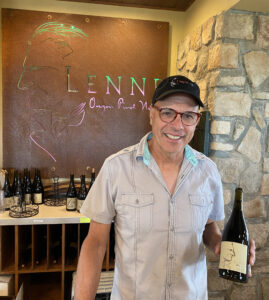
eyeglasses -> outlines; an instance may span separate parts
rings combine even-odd
[[[180,115],[182,124],[186,126],[191,126],[196,124],[199,120],[201,116],[201,114],[196,112],[189,111],[185,112],[177,112],[176,110],[169,108],[160,108],[156,106],[151,106],[154,108],[159,111],[159,115],[161,120],[166,123],[170,123],[174,121],[177,117],[177,115]]]

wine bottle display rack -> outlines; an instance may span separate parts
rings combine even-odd
[[[15,218],[22,218],[31,217],[37,215],[39,211],[39,206],[37,205],[28,205],[24,208],[26,209],[22,209],[22,207],[18,206],[11,206],[9,212],[9,216]]]
[[[54,224],[32,225],[14,225],[0,226],[0,275],[13,275],[15,284],[14,289],[14,295],[7,299],[14,299],[23,283],[24,293],[24,299],[31,300],[42,299],[58,300],[71,299],[72,278],[72,274],[76,269],[79,255],[82,243],[87,234],[90,224]],[[103,270],[108,271],[114,268],[113,250],[109,241],[108,241],[106,253],[103,264]]]

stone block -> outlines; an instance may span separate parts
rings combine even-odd
[[[265,157],[263,163],[263,171],[269,173],[269,158]]]
[[[209,55],[208,68],[209,70],[213,70],[219,68],[231,68],[233,69],[238,67],[238,45],[236,44],[230,44],[226,43],[228,44],[217,44],[212,47],[209,51]]]
[[[260,189],[261,185],[262,177],[261,168],[261,164],[249,163],[248,167],[242,172],[241,177],[241,185],[245,193],[258,193]]]
[[[269,93],[265,92],[255,92],[255,94],[254,92],[252,96],[254,96],[252,97],[258,100],[269,100]]]
[[[218,266],[214,267],[216,268],[209,268],[208,271],[208,290],[211,291],[219,291],[228,289],[232,284],[232,282],[219,277],[218,274]]]
[[[261,187],[261,195],[269,195],[269,174],[263,174],[262,182]]]
[[[210,157],[213,159],[217,166],[222,179],[223,184],[224,183],[233,183],[237,184],[239,183],[241,174],[244,168],[244,162],[243,158],[239,157],[228,158],[224,158]]]
[[[247,74],[251,82],[253,87],[256,88],[260,86],[269,76],[269,57],[265,52],[261,51],[251,51],[244,55],[244,61]]]
[[[269,276],[267,275],[268,277],[263,278],[261,279],[262,295],[263,298],[261,299],[267,299],[269,296]]]
[[[264,49],[269,50],[269,30],[268,32],[269,25],[269,16],[267,15],[259,15],[258,17],[257,36],[257,46]]]
[[[207,65],[208,67],[208,52],[206,51],[201,51],[199,54],[198,58],[198,62],[196,74],[196,78],[198,79],[205,78],[207,76],[208,72]]]
[[[244,214],[246,218],[257,218],[266,216],[266,214],[264,202],[263,198],[259,197],[253,200],[244,202]]]
[[[210,17],[203,25],[202,28],[202,44],[207,45],[213,40],[213,32],[214,27],[215,19],[214,17]]]
[[[256,107],[254,108],[253,109],[253,114],[256,121],[256,122],[260,128],[261,129],[265,128],[266,124],[262,115],[261,110]]]
[[[252,14],[247,14],[229,13],[225,13],[222,21],[221,36],[223,38],[227,37],[228,38],[242,39],[249,40],[253,40],[254,36],[253,32],[254,22],[254,18]]]
[[[231,144],[218,142],[211,142],[210,147],[211,150],[220,151],[232,151],[234,148],[235,147]]]
[[[200,26],[197,28],[196,28],[190,37],[190,49],[192,49],[196,51],[197,51],[201,48],[202,42],[202,37],[201,39],[202,33],[202,27]]]
[[[261,157],[261,134],[259,130],[258,130],[254,127],[250,127],[247,133],[243,139],[237,150],[242,154],[248,157],[252,162],[257,163],[260,161]]]
[[[231,123],[228,121],[218,121],[214,120],[213,122],[212,120],[211,126],[210,133],[213,134],[227,135],[230,134],[231,128]]]
[[[245,85],[246,79],[245,77],[241,76],[222,76],[218,78],[220,79],[219,80],[217,84],[219,86],[232,86],[243,87]]]
[[[215,95],[215,99],[213,105],[213,109],[212,114],[215,116],[230,116],[228,117],[235,116],[250,117],[251,100],[250,96],[246,93],[238,92],[216,92]]]
[[[266,223],[258,224],[252,224],[248,223],[247,225],[249,233],[250,238],[254,239],[256,247],[256,249],[264,248],[268,240],[269,232],[269,222],[264,222]],[[268,268],[269,266],[267,266],[267,270]]]
[[[186,70],[190,71],[194,71],[197,66],[197,62],[198,56],[197,52],[193,51],[195,50],[190,50],[187,56],[187,59]]]
[[[248,282],[247,284],[243,285],[238,284],[234,284],[230,299],[233,300],[240,300],[238,299],[251,300],[258,299],[257,296],[258,296],[256,293],[256,287],[254,286],[249,286]]]

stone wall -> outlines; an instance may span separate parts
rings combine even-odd
[[[211,18],[179,44],[177,65],[178,73],[187,76],[197,82],[201,89],[201,95],[206,108],[210,111],[212,119],[210,135],[211,143],[210,157],[216,162],[222,178],[224,193],[226,220],[220,224],[221,229],[230,215],[232,207],[235,187],[239,185],[244,189],[244,211],[250,235],[256,242],[257,250],[257,260],[253,270],[253,276],[247,284],[237,284],[218,278],[218,257],[211,253],[207,252],[208,260],[208,279],[209,299],[220,300],[233,300],[242,299],[246,300],[263,299],[269,299],[269,219],[268,211],[269,204],[269,134],[268,130],[269,118],[269,15],[260,13],[230,10]]]

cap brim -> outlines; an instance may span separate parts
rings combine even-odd
[[[200,107],[204,107],[204,105],[200,98],[196,97],[194,94],[189,91],[178,89],[174,89],[172,90],[166,91],[160,95],[156,98],[155,97],[155,102],[161,100],[167,96],[178,93],[182,93],[187,94],[193,97],[196,102],[197,102]]]

